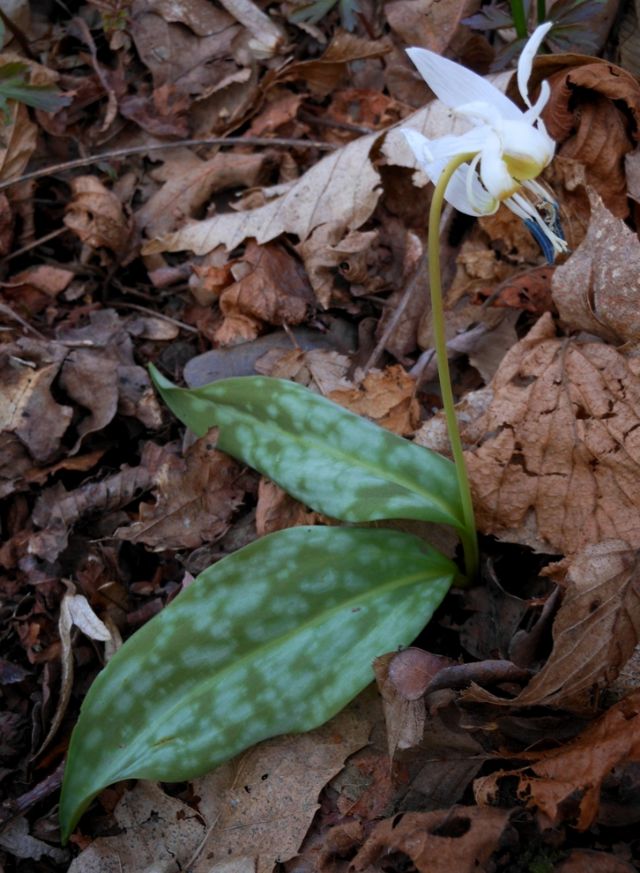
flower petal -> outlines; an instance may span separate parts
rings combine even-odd
[[[399,128],[412,150],[417,162],[432,182],[437,180],[447,162],[456,156],[468,154],[473,155],[481,151],[485,144],[487,136],[490,132],[486,127],[476,127],[459,136],[447,135],[434,140],[430,140],[416,130],[409,128]]]
[[[550,86],[547,80],[542,80],[540,87],[540,92],[535,104],[526,111],[524,116],[526,121],[533,123],[537,121],[548,101],[550,96]]]
[[[484,186],[491,195],[500,200],[510,196],[521,186],[509,172],[503,158],[503,153],[500,141],[496,135],[493,134],[487,137],[482,153],[480,168],[480,177]]]
[[[503,118],[517,120],[522,118],[522,113],[515,104],[493,85],[467,68],[425,49],[411,48],[406,52],[431,89],[444,104],[455,109],[471,102],[483,102],[495,107]]]
[[[537,27],[525,45],[518,61],[517,76],[517,82],[519,91],[528,108],[532,106],[528,94],[528,83],[532,69],[533,59],[546,35],[553,26],[553,22],[547,22]]]

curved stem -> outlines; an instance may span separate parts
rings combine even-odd
[[[439,228],[444,196],[448,184],[455,170],[463,163],[470,160],[474,155],[456,155],[445,168],[436,185],[430,208],[428,236],[428,253],[433,335],[440,387],[451,448],[456,470],[461,505],[463,513],[464,528],[459,532],[464,551],[464,560],[467,579],[471,580],[476,574],[478,566],[478,548],[473,507],[468,476],[456,414],[447,353],[441,281]]]

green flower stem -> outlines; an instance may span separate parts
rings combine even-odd
[[[460,531],[464,554],[465,569],[468,580],[474,579],[478,566],[478,548],[473,507],[469,482],[456,414],[447,353],[443,302],[441,283],[439,228],[445,191],[454,172],[463,163],[470,160],[474,155],[456,155],[446,166],[437,183],[431,202],[428,235],[428,252],[433,334],[440,387],[453,459],[455,464],[459,491],[465,525],[464,531]]]
[[[511,0],[510,5],[514,25],[518,38],[522,39],[526,39],[528,34],[526,17],[523,0]]]
[[[545,0],[537,0],[537,14],[538,24],[542,24],[546,19],[546,4]]]

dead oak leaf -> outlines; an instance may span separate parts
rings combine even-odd
[[[600,789],[603,781],[615,766],[624,762],[640,760],[640,690],[616,704],[573,740],[559,748],[548,751],[518,753],[518,758],[528,760],[528,766],[517,770],[497,772],[474,781],[475,800],[480,804],[491,803],[497,796],[500,781],[505,778],[518,780],[517,795],[529,806],[536,807],[553,826],[563,821],[569,821],[581,831],[587,830],[598,814]]]
[[[194,548],[222,537],[229,528],[233,513],[243,500],[245,493],[242,476],[242,467],[228,456],[216,450],[211,439],[205,436],[188,449],[184,460],[168,449],[149,442],[142,453],[141,468],[147,468],[154,483],[155,504],[140,504],[139,520],[118,529],[115,534],[117,538],[136,543],[143,543],[156,550]]]
[[[634,547],[640,546],[640,429],[640,361],[625,357],[608,345],[556,337],[552,317],[543,316],[529,334],[507,353],[491,385],[493,396],[487,410],[465,429],[467,443],[475,446],[466,453],[479,530],[513,542],[534,542],[540,550],[550,553],[574,554],[586,545],[608,539],[622,539]]]
[[[585,239],[565,263],[556,268],[552,282],[552,296],[564,323],[572,330],[585,330],[611,342],[640,342],[640,243],[636,234],[626,226],[623,220],[612,215],[595,192],[588,190],[591,207],[591,217]]]
[[[477,873],[481,870],[489,870],[488,863],[492,855],[499,847],[502,838],[509,826],[509,811],[486,807],[455,807],[451,809],[425,813],[413,812],[387,819],[378,824],[352,862],[352,869],[359,872],[370,868],[384,855],[399,852],[408,857],[419,873]]]

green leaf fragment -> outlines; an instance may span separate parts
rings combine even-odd
[[[164,610],[129,639],[94,682],[86,698],[70,744],[60,804],[60,824],[65,842],[91,800],[108,784],[131,777],[175,782],[196,777],[262,739],[282,733],[307,731],[327,721],[373,679],[372,660],[380,654],[411,642],[429,619],[448,590],[457,571],[454,564],[413,536],[392,531],[351,528],[297,527],[266,536],[206,570]]]
[[[465,530],[454,465],[448,459],[395,435],[292,382],[266,377],[243,377],[221,380],[196,389],[179,389],[151,366],[150,370],[153,380],[166,403],[178,418],[201,437],[213,426],[219,427],[218,447],[267,476],[296,498],[315,510],[337,519],[358,523],[384,519],[415,519],[447,524]]]

